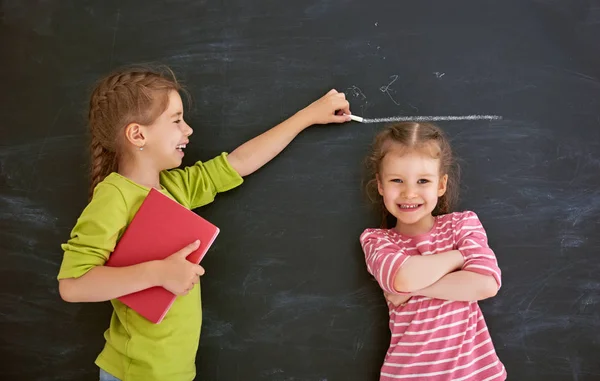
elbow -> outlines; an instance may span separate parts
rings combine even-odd
[[[249,169],[248,171],[244,164],[244,159],[240,158],[238,153],[235,149],[234,151],[230,153],[227,157],[227,160],[230,166],[238,173],[240,177],[244,177],[250,174]]]
[[[402,276],[401,270],[399,271],[394,279],[394,287],[397,292],[411,293],[419,290],[418,286],[410,277]]]
[[[491,298],[497,295],[498,291],[498,284],[493,276],[487,276],[484,282],[481,282],[478,292],[478,300],[482,300],[486,299]]]
[[[394,276],[394,288],[399,292],[411,293],[416,292],[425,288],[429,286],[433,283],[428,283],[420,273],[414,270],[407,266],[401,266],[396,272]]]
[[[76,293],[76,288],[75,284],[76,280],[72,278],[67,279],[63,279],[59,280],[59,293],[62,300],[69,303],[75,303],[80,302],[79,298]]]

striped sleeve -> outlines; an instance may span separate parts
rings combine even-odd
[[[388,235],[380,229],[366,229],[360,236],[361,245],[365,256],[367,268],[370,274],[374,276],[381,288],[386,292],[396,294],[409,294],[397,291],[394,287],[394,279],[397,272],[409,257],[404,252],[402,248],[392,241]]]
[[[496,257],[492,249],[489,247],[486,232],[475,212],[468,211],[463,213],[457,214],[458,219],[455,223],[456,247],[462,254],[465,260],[462,270],[475,272],[484,275],[489,275],[493,276],[497,283],[499,289],[501,286],[501,271],[498,265]]]

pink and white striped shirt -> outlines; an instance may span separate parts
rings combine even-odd
[[[507,374],[497,355],[480,308],[476,301],[468,302],[450,301],[414,295],[406,304],[396,307],[389,302],[391,342],[381,369],[380,381],[405,380],[505,381]],[[462,269],[493,276],[500,287],[501,275],[494,252],[489,248],[485,231],[475,213],[468,211],[437,216],[432,229],[427,233],[412,237],[405,236],[392,229],[366,229],[359,239],[364,250],[368,270],[375,278],[383,290],[389,293],[400,294],[394,288],[394,277],[398,270],[411,255],[433,255],[451,250],[459,250],[466,260]]]

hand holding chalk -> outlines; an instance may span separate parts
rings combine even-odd
[[[334,88],[322,97],[300,111],[307,119],[309,123],[309,125],[318,124],[341,123],[351,121],[349,114],[350,114],[349,103],[346,99],[344,93],[337,92]]]

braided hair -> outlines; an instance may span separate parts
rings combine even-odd
[[[91,136],[91,173],[90,198],[95,188],[109,174],[118,170],[118,156],[122,147],[122,133],[127,125],[131,123],[138,123],[142,125],[151,125],[168,106],[168,95],[171,90],[179,91],[183,89],[170,69],[155,70],[143,67],[134,67],[119,70],[98,81],[93,91],[90,99],[88,119]]]

